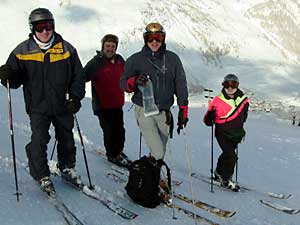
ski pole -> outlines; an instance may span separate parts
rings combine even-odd
[[[140,131],[139,145],[139,160],[141,157],[141,148],[142,138],[142,134]]]
[[[19,196],[22,194],[19,192],[18,183],[17,173],[16,164],[16,158],[15,149],[14,138],[13,121],[13,116],[11,100],[11,95],[9,81],[7,81],[8,100],[9,116],[9,121],[10,133],[12,149],[13,163],[14,170],[15,184],[16,191],[15,195],[17,196],[17,201],[19,201]]]
[[[213,136],[214,126],[214,122],[211,127],[211,170],[210,168],[211,176],[211,190],[212,194],[214,192],[213,189]]]
[[[52,151],[50,159],[51,161],[53,158],[54,152],[56,147],[57,141],[57,139],[55,139],[55,141]]]
[[[185,128],[182,129],[183,133],[185,146],[185,150],[187,163],[189,176],[190,188],[192,201],[194,208],[195,212],[196,210],[195,201],[193,189],[192,180],[192,172],[190,156],[189,147],[186,139],[186,135]],[[197,225],[196,217],[195,213],[193,213],[193,217],[196,225]]]
[[[211,132],[211,170],[210,168],[211,176],[211,190],[212,194],[214,192],[213,189],[213,163],[214,159],[213,154],[213,139],[214,129],[215,119],[214,117],[212,121]],[[213,111],[214,109],[215,111],[214,107],[214,105],[211,110]]]
[[[168,144],[169,150],[169,154],[171,165],[171,177],[172,177],[174,169],[174,163],[172,153],[171,143]],[[170,190],[171,188],[171,195],[173,201],[174,198],[174,186],[172,181],[170,184],[171,185]],[[172,207],[173,214],[172,219],[176,220],[177,218],[175,214],[175,209],[176,208]]]
[[[236,164],[236,183],[238,183],[238,159],[239,161],[238,156],[238,147],[237,145],[236,152],[237,159]]]
[[[212,194],[214,192],[213,189],[213,138],[214,124],[215,122],[213,118],[212,122],[211,131],[211,166],[210,170],[211,176],[210,178],[211,182],[211,190]],[[204,97],[208,99],[208,106],[209,106],[213,98],[213,96],[211,96],[211,93],[214,91],[211,89],[205,89],[203,90],[209,92],[207,93],[209,94]],[[213,105],[211,110],[214,110],[214,106]]]
[[[89,181],[90,186],[89,187],[90,189],[94,189],[94,186],[92,185],[89,171],[87,160],[85,149],[84,142],[83,144],[83,139],[81,133],[78,121],[76,115],[77,114],[74,114],[74,118],[75,122],[78,132],[80,139],[80,140],[82,147],[83,154],[86,168]]]

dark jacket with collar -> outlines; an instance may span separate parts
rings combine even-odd
[[[10,88],[17,88],[23,85],[23,89],[26,111],[28,114],[37,113],[51,116],[66,113],[67,111],[66,104],[67,106],[66,94],[68,93],[71,98],[76,98],[80,100],[85,96],[85,82],[82,73],[82,66],[76,50],[71,44],[61,38],[60,34],[54,33],[55,37],[53,44],[48,50],[44,51],[41,50],[33,39],[32,33],[29,38],[17,46],[11,53],[6,64],[11,65],[14,71],[15,71],[14,76],[10,81]]]
[[[102,51],[96,51],[97,54],[90,60],[84,68],[83,71],[85,75],[86,82],[91,81],[92,97],[92,106],[95,116],[103,109],[121,108],[124,104],[124,92],[120,89],[119,82],[124,69],[124,60],[121,55],[117,54],[113,57],[114,62],[107,58],[105,56]]]
[[[188,93],[186,77],[180,58],[174,53],[166,49],[165,43],[158,52],[152,52],[150,48],[146,46],[139,52],[135,53],[126,60],[125,65],[124,72],[121,78],[120,85],[122,90],[128,92],[127,85],[127,80],[131,77],[141,75],[148,75],[153,83],[153,87],[155,102],[159,109],[160,110],[169,110],[174,102],[174,94],[177,98],[177,104],[180,106],[188,105]],[[140,106],[143,106],[142,95],[140,91],[136,89],[132,98],[132,102]]]

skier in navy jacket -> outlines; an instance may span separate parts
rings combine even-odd
[[[47,161],[47,145],[50,139],[49,130],[51,122],[54,126],[55,130],[55,137],[58,142],[57,148],[58,166],[62,173],[63,177],[73,182],[79,182],[79,178],[74,170],[76,158],[76,150],[72,131],[74,124],[73,114],[77,112],[81,107],[80,100],[85,96],[85,81],[82,75],[82,66],[75,48],[61,37],[55,30],[54,18],[51,12],[45,8],[37,8],[30,13],[29,20],[31,32],[28,39],[17,46],[11,53],[5,65],[0,66],[0,76],[1,82],[5,87],[8,81],[11,88],[17,88],[22,85],[23,89],[26,111],[30,119],[31,133],[31,141],[26,146],[26,151],[29,165],[30,173],[35,180],[39,181],[42,190],[50,194],[55,192],[54,186],[49,177],[50,173]]]

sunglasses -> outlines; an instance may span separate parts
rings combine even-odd
[[[165,35],[163,34],[157,33],[153,33],[155,34],[150,34],[146,36],[146,41],[149,42],[153,42],[154,40],[158,42],[163,42],[165,37]]]
[[[53,21],[46,21],[35,25],[34,28],[35,31],[40,33],[44,31],[44,30],[49,31],[53,30],[54,29],[54,25]]]
[[[228,89],[229,87],[234,88],[238,88],[239,84],[239,82],[235,81],[227,81],[223,82],[223,84],[224,88]]]

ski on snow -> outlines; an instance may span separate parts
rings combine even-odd
[[[242,192],[251,191],[266,195],[273,198],[280,199],[287,199],[291,197],[293,195],[289,194],[278,194],[270,192],[262,192],[258,190],[250,188],[244,186],[240,186],[240,183],[239,185],[240,187],[239,192]],[[204,182],[209,184],[211,183],[210,178],[210,177],[200,174],[196,173],[192,173],[192,177],[193,177]],[[214,180],[213,183],[213,185],[217,186],[223,189],[229,190],[230,192],[230,189],[228,189],[225,187],[221,187],[219,182]]]
[[[195,205],[195,206],[211,213],[218,216],[226,218],[231,217],[237,213],[234,211],[230,211],[224,210],[215,206],[209,204],[198,200],[193,201],[193,200],[186,196],[174,192],[173,195],[176,198],[187,203]],[[112,173],[108,172],[110,173],[107,173],[107,177],[109,177],[113,179],[115,181],[119,183],[125,183],[126,181],[127,180],[121,177],[117,175],[119,174]],[[126,176],[128,175],[124,173],[121,170],[117,170],[117,168],[113,168],[115,172],[117,172]]]
[[[180,212],[182,212],[189,217],[193,219],[195,219],[201,222],[205,222],[206,224],[213,225],[219,225],[219,224],[214,222],[207,218],[199,215],[191,211],[181,207],[181,206],[176,205],[173,203],[170,205],[165,205],[170,208],[174,208],[178,210]]]
[[[295,209],[280,205],[279,204],[270,202],[271,201],[260,200],[260,201],[262,204],[272,208],[273,209],[289,214],[293,214],[291,215],[298,214],[300,211],[300,209]]]
[[[64,180],[64,182],[73,188],[81,192],[87,196],[95,200],[96,200],[115,213],[121,217],[128,220],[131,220],[139,216],[135,213],[106,198],[103,196],[97,190],[96,192],[97,187],[94,188],[96,189],[91,189],[86,185],[82,183],[78,186]],[[51,161],[51,164],[50,169],[51,173],[57,176],[62,176],[56,167],[53,166],[57,164],[53,161]]]
[[[176,205],[173,203],[170,205],[165,204],[166,206],[170,208],[174,208],[181,212],[182,212],[188,216],[189,217],[193,219],[195,219],[201,222],[204,222],[210,225],[218,225],[218,224],[210,220],[209,219],[199,215],[191,211],[181,207],[181,206]],[[116,182],[121,184],[126,182],[126,180],[122,178],[118,175],[114,173],[107,173],[107,177],[112,178],[112,180]]]
[[[80,221],[78,217],[69,209],[57,194],[51,196],[44,192],[43,193],[47,199],[54,207],[63,217],[66,224],[71,225],[84,225],[84,223]],[[21,163],[21,167],[29,174],[29,169],[27,166],[23,166]]]
[[[228,211],[217,207],[204,202],[198,200],[194,200],[194,203],[193,200],[183,195],[176,193],[175,193],[172,195],[176,198],[186,202],[194,205],[197,207],[209,212],[218,216],[226,218],[234,216],[237,213],[234,211]]]
[[[262,192],[258,190],[251,188],[239,185],[240,187],[239,192],[252,191],[266,195],[273,198],[280,199],[287,199],[291,197],[293,195],[291,194],[278,194],[270,192]],[[200,174],[196,173],[192,173],[192,177],[201,180],[206,183],[209,183],[210,185],[210,177]],[[103,158],[106,158],[106,154],[104,150],[100,149],[96,149],[92,151],[95,153]],[[123,173],[128,174],[128,171],[120,167],[120,168],[116,166],[112,166],[112,169],[118,171],[116,170],[123,171],[127,171],[127,173],[125,172]],[[215,181],[214,180],[213,185],[214,185],[227,190],[231,190],[220,186],[219,182]]]
[[[58,211],[61,213],[66,223],[66,224],[71,225],[84,225],[84,223],[79,220],[76,216],[62,201],[55,193],[55,196],[50,196],[45,193],[45,196],[46,194],[49,201],[56,209]]]

